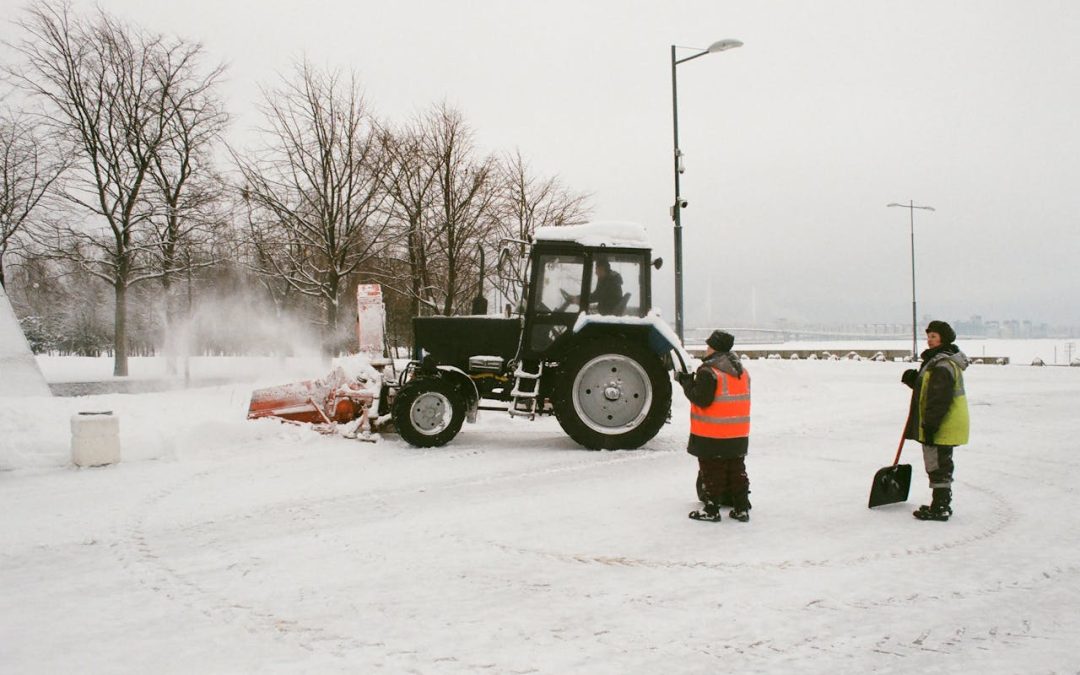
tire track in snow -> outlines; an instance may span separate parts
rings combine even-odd
[[[202,523],[195,522],[184,525],[182,529],[196,529],[204,525],[224,525],[249,522],[263,518],[283,517],[289,520],[298,520],[295,515],[302,512],[316,512],[324,519],[329,509],[337,509],[342,517],[348,518],[350,523],[357,524],[366,520],[386,520],[411,507],[405,506],[393,507],[392,502],[403,497],[414,498],[419,491],[427,494],[453,492],[476,487],[603,468],[607,466],[669,457],[674,453],[667,451],[613,451],[598,454],[582,450],[588,458],[576,461],[567,461],[521,470],[511,470],[487,474],[473,474],[438,482],[413,483],[381,489],[322,497],[308,497],[302,496],[270,504],[254,509],[222,516]],[[200,477],[212,475],[219,478],[226,474],[223,470],[201,472]],[[359,507],[371,503],[376,504],[377,518],[368,518],[373,509]],[[470,452],[449,456],[452,460],[480,453]],[[304,529],[310,528],[310,522],[304,521],[298,525]]]
[[[1055,489],[1070,495],[1076,492],[1075,479],[1075,473],[1061,473],[1061,466],[1055,466],[1049,462],[1043,463],[1055,469],[1052,473],[1045,473],[1035,474],[1018,472],[1014,469],[1020,468],[1019,464],[1014,461],[1001,461],[998,466],[990,466],[985,464],[979,468],[988,470],[1013,479],[1019,479],[1029,483],[1033,483],[1040,487]],[[1012,470],[1003,469],[1000,465],[1009,466]],[[1025,457],[1025,463],[1031,460]]]
[[[509,544],[488,539],[480,540],[485,544],[512,554],[527,555],[576,564],[593,564],[624,567],[701,569],[728,572],[743,570],[766,570],[812,568],[823,568],[837,566],[848,566],[936,553],[974,544],[994,537],[1013,524],[1016,518],[1006,501],[1001,495],[988,488],[965,484],[965,486],[988,495],[995,501],[994,521],[978,532],[949,541],[917,547],[843,558],[764,561],[748,563],[699,560],[677,560],[591,554],[587,553],[552,551]]]
[[[309,651],[329,649],[335,653],[366,648],[388,653],[383,642],[361,643],[355,639],[225,598],[172,568],[155,553],[142,528],[148,513],[182,487],[206,478],[213,472],[205,470],[146,498],[132,522],[133,559],[158,574],[150,577],[166,595],[219,620],[288,637],[290,641]],[[483,543],[512,553],[532,555],[578,564],[629,567],[722,570],[761,570],[865,564],[874,561],[943,552],[993,537],[1014,523],[1013,509],[998,492],[964,483],[965,487],[988,494],[995,502],[995,521],[978,532],[947,542],[910,549],[828,560],[785,560],[751,564],[645,559],[632,557],[532,550],[491,541]],[[991,631],[982,626],[961,626],[955,635],[933,634],[910,636],[884,635],[846,639],[823,644],[815,639],[784,645],[770,639],[722,646],[721,657],[733,650],[744,656],[774,654],[779,651],[791,655],[803,653],[809,658],[824,652],[849,653],[864,648],[902,659],[935,650],[949,654],[968,645],[983,650],[1001,642],[1040,639],[1046,635],[1026,635],[1023,624],[999,623]],[[348,519],[353,524],[393,518],[408,506],[395,504],[401,497],[414,497],[418,489],[415,484],[378,491],[313,499],[294,499],[223,519],[206,521],[182,528],[220,528],[224,521],[240,522],[267,517],[289,519],[297,529],[310,529],[312,513],[330,524]],[[1077,568],[1060,566],[1016,582],[992,581],[982,589],[969,590],[959,595],[938,596],[928,594],[839,603],[817,602],[807,605],[807,611],[838,611],[846,607],[864,611],[885,607],[900,607],[920,602],[957,601],[1004,591],[1034,590],[1078,572]],[[532,477],[599,469],[607,465],[673,456],[669,451],[601,455],[584,461],[562,462],[554,465],[465,477],[425,486],[429,492],[448,492]],[[371,517],[359,517],[368,509],[354,509],[356,505],[374,501],[384,509]],[[441,459],[455,459],[481,453],[467,452]]]
[[[311,651],[317,646],[328,646],[332,654],[343,657],[347,651],[386,646],[380,642],[363,642],[351,636],[338,634],[321,627],[307,625],[290,617],[227,598],[203,586],[189,575],[178,570],[154,550],[149,541],[145,529],[146,516],[156,505],[181,489],[211,474],[210,469],[189,476],[166,487],[154,491],[142,499],[124,526],[116,552],[123,568],[135,577],[140,585],[211,620],[228,625],[238,625],[248,632],[270,633],[287,639],[300,648]]]
[[[736,654],[747,658],[773,656],[780,653],[796,662],[826,653],[847,656],[868,651],[903,659],[934,653],[949,655],[969,650],[988,651],[1002,646],[1034,641],[1055,642],[1069,638],[1068,627],[1034,630],[1030,618],[1009,618],[1002,620],[997,618],[963,624],[950,631],[926,630],[915,636],[884,635],[847,637],[824,642],[813,637],[785,642],[772,639],[728,641],[706,654],[721,659]],[[485,540],[486,544],[514,555],[524,554],[571,564],[600,565],[631,568],[705,570],[726,572],[753,571],[858,565],[878,561],[946,552],[994,538],[1016,523],[1013,506],[1002,494],[988,488],[964,483],[965,487],[988,495],[993,501],[993,522],[978,532],[946,542],[903,550],[821,561],[809,559],[754,563],[670,560],[548,551]],[[803,607],[806,612],[873,612],[885,609],[904,609],[918,604],[962,602],[994,597],[1003,593],[1026,595],[1035,592],[1052,593],[1054,587],[1065,584],[1075,587],[1080,576],[1080,565],[1063,563],[1011,580],[1001,577],[985,580],[977,587],[940,594],[915,593],[911,595],[856,599],[842,602],[814,600]]]
[[[180,570],[153,547],[146,531],[146,519],[163,501],[209,477],[221,478],[227,469],[217,466],[190,475],[149,494],[139,502],[126,522],[114,550],[122,566],[145,588],[217,622],[241,626],[249,632],[276,635],[307,651],[326,650],[340,658],[353,651],[378,649],[380,655],[418,654],[407,649],[389,650],[387,644],[379,640],[365,641],[227,596],[198,582],[193,576]],[[344,495],[315,499],[292,499],[255,510],[179,526],[168,531],[174,535],[208,530],[217,531],[228,525],[245,524],[264,518],[289,520],[297,531],[311,530],[312,514],[333,517],[328,523],[388,520],[407,509],[407,504],[393,508],[389,502],[401,497],[414,497],[418,489],[415,484],[355,495]],[[426,487],[428,491],[461,490],[481,485],[602,468],[608,465],[671,456],[665,451],[638,451],[594,455],[585,460],[569,461],[523,471],[517,470],[479,476],[469,476]],[[369,502],[380,504],[378,517],[358,518],[357,504]],[[472,451],[441,457],[452,459],[480,454]],[[433,664],[440,657],[425,655]]]
[[[899,634],[892,632],[876,635],[808,637],[790,641],[767,639],[723,644],[724,649],[744,657],[760,656],[772,660],[778,653],[795,662],[813,662],[808,660],[825,655],[844,657],[873,653],[890,660],[877,663],[886,667],[892,661],[898,672],[905,672],[904,660],[919,659],[922,664],[928,656],[932,659],[961,656],[972,651],[989,652],[1001,650],[1003,646],[1016,646],[1025,642],[1042,641],[1050,642],[1067,637],[1062,629],[1035,631],[1029,618],[1020,617],[1005,622],[991,620],[980,623],[967,623],[944,630],[925,628],[913,634]],[[938,662],[941,667],[946,662]]]

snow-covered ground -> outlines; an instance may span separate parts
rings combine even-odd
[[[237,383],[166,392],[61,398],[5,398],[0,409],[0,673],[372,672],[805,673],[1072,673],[1080,670],[1080,530],[1077,513],[1080,368],[974,365],[967,372],[973,443],[957,451],[956,515],[949,523],[917,522],[909,511],[929,496],[918,446],[906,446],[902,461],[915,465],[909,503],[866,509],[872,475],[893,459],[909,395],[898,379],[905,363],[753,361],[754,413],[749,467],[754,508],[749,524],[693,522],[695,461],[685,453],[688,405],[678,396],[670,425],[638,452],[588,452],[572,444],[551,418],[530,422],[487,411],[444,449],[416,450],[390,435],[373,444],[320,435],[301,427],[243,418],[257,374],[284,379],[327,372],[319,363],[206,360],[192,363],[193,382],[235,375]],[[106,468],[70,468],[70,415],[106,409],[120,417],[123,462]],[[50,383],[108,376],[107,360],[40,359]],[[163,377],[160,361],[132,359],[135,377]]]

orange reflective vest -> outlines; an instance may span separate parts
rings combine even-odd
[[[735,377],[710,365],[717,377],[717,391],[711,404],[703,408],[691,402],[690,433],[696,436],[721,439],[750,437],[750,413],[751,399],[749,374],[745,369],[740,377]]]

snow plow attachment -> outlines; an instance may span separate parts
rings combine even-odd
[[[380,286],[376,284],[360,284],[357,289],[357,332],[361,363],[346,360],[349,370],[339,365],[324,378],[257,389],[252,392],[247,419],[273,417],[287,422],[312,424],[321,433],[337,433],[339,425],[357,422],[353,428],[345,433],[346,437],[374,441],[369,413],[382,388],[383,368],[389,364],[392,370],[392,361],[375,357],[384,349],[385,313]]]
[[[359,420],[356,430],[369,434],[368,414],[376,395],[355,378],[350,378],[342,367],[337,367],[325,378],[304,381],[254,390],[251,397],[247,418],[254,419],[273,417],[292,422],[326,425],[325,429],[332,430],[332,425],[345,424]]]

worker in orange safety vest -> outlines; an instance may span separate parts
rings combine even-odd
[[[688,513],[691,519],[715,522],[721,521],[720,505],[731,505],[729,517],[742,522],[749,521],[749,482],[745,465],[750,429],[750,410],[751,402],[750,377],[737,356],[730,351],[734,343],[734,336],[722,330],[715,330],[706,341],[706,358],[695,373],[678,373],[677,378],[691,404],[690,434],[687,451],[698,458],[699,467],[697,491],[704,508]]]

